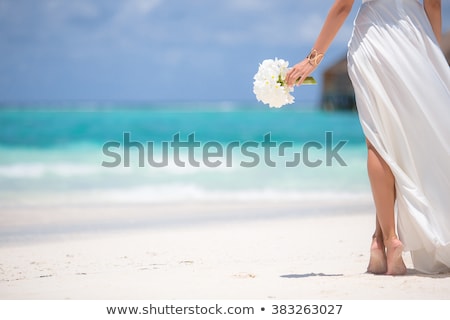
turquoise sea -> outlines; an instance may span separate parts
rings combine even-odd
[[[325,112],[294,105],[278,109],[271,109],[261,104],[226,102],[192,103],[51,103],[3,105],[0,109],[0,209],[10,220],[24,212],[77,208],[109,206],[169,204],[251,201],[278,201],[301,200],[316,201],[351,198],[370,193],[366,170],[366,151],[361,127],[356,112]],[[88,211],[79,210],[79,215],[92,214]]]
[[[329,113],[294,106],[276,109],[249,103],[221,103],[85,104],[52,104],[4,106],[0,109],[0,207],[39,202],[70,202],[73,194],[76,202],[96,202],[105,199],[120,202],[166,202],[188,200],[223,200],[273,197],[282,199],[292,197],[349,194],[368,191],[365,163],[366,154],[363,136],[356,112]],[[177,151],[173,141],[180,141]],[[148,161],[150,156],[153,164]]]

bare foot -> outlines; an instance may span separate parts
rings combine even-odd
[[[387,251],[387,270],[386,275],[402,275],[406,274],[407,270],[402,257],[403,245],[401,241],[397,239],[393,239],[386,243]]]
[[[370,257],[369,264],[367,268],[367,272],[375,274],[385,274],[387,271],[387,260],[384,245],[378,241],[376,237],[374,237],[372,241],[370,252]]]

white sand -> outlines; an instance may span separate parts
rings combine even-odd
[[[126,229],[81,233],[66,233],[29,242],[10,241],[0,246],[0,299],[233,299],[450,299],[450,274],[432,276],[420,274],[412,270],[409,254],[405,254],[406,264],[410,269],[405,277],[377,276],[365,273],[374,219],[373,214],[368,212],[349,214],[315,214],[304,217],[282,215],[278,218],[264,216],[260,219],[236,219],[227,222],[221,221],[152,227],[148,224],[143,228],[130,227]],[[9,227],[4,219],[2,227]],[[263,204],[259,204],[260,209],[268,207]],[[68,220],[72,223],[77,219],[72,217]]]

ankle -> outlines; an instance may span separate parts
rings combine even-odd
[[[384,240],[386,241],[384,242],[387,249],[388,250],[394,250],[400,247],[403,247],[403,243],[396,237],[397,238],[392,238],[388,240]]]
[[[400,241],[397,235],[396,234],[392,234],[390,235],[389,235],[383,238],[383,241],[385,244],[396,243]]]
[[[384,248],[385,244],[384,246],[384,241],[382,236],[373,235],[372,240],[372,246],[377,246],[381,248]]]

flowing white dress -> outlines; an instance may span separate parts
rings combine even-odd
[[[450,272],[450,73],[449,66],[437,42],[422,4],[416,0],[364,0],[355,20],[353,35],[349,43],[348,60],[348,69],[355,91],[357,106],[362,128],[366,136],[390,167],[396,179],[396,208],[399,236],[405,246],[405,251],[410,251],[415,270],[428,273]]]

